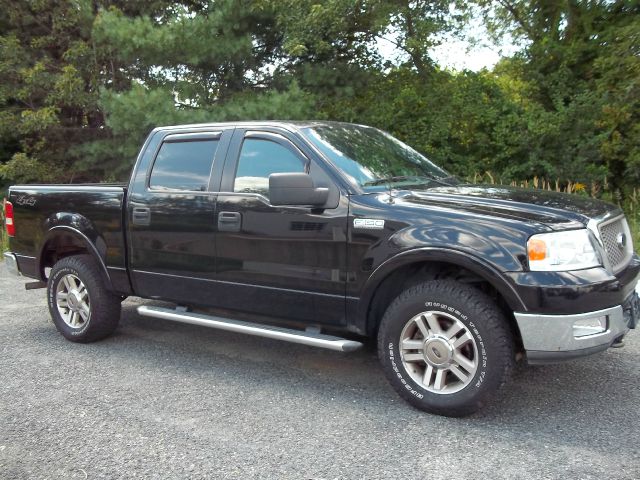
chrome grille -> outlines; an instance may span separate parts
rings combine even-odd
[[[609,264],[614,273],[616,273],[626,267],[633,254],[633,248],[631,234],[626,220],[624,216],[619,217],[603,222],[598,225],[599,236],[607,256]],[[622,245],[620,240],[624,240]]]

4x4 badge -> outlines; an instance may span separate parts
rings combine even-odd
[[[354,228],[367,229],[384,229],[385,220],[374,219],[362,218],[357,218],[359,219],[354,219],[353,224]]]

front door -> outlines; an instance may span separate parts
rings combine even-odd
[[[217,299],[223,307],[257,313],[266,313],[275,317],[321,324],[344,324],[346,245],[348,201],[329,178],[312,159],[307,147],[288,137],[284,132],[247,130],[236,129],[225,165],[216,211],[218,220],[217,245],[217,265],[219,288]],[[300,206],[272,206],[269,200],[268,178],[271,173],[309,172],[317,185],[330,187],[330,199],[325,208],[316,209]]]

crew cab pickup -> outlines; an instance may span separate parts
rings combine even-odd
[[[628,223],[620,208],[594,199],[546,191],[463,183],[399,140],[375,128],[343,123],[309,121],[204,124],[155,128],[145,141],[127,184],[11,186],[5,211],[11,250],[4,255],[9,270],[34,279],[27,288],[46,287],[50,313],[59,332],[70,341],[89,342],[108,336],[118,325],[121,301],[129,295],[172,302],[176,308],[144,305],[137,310],[142,315],[344,351],[356,350],[367,337],[375,340],[384,372],[397,392],[418,409],[456,417],[478,411],[507,379],[515,361],[523,358],[530,363],[553,362],[595,353],[622,344],[622,338],[637,324],[639,315],[638,284],[640,259],[634,252]]]

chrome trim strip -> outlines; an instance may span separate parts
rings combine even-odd
[[[14,193],[17,191],[43,190],[60,191],[66,192],[73,191],[111,192],[118,192],[123,193],[127,187],[125,186],[118,187],[114,186],[103,186],[97,185],[93,186],[87,185],[78,185],[71,184],[67,185],[16,185],[11,187],[11,192]]]
[[[244,192],[235,192],[221,191],[217,193],[221,194],[220,195],[248,197],[253,198],[258,198],[263,199],[268,202],[268,199],[264,195],[256,193]]]
[[[596,217],[590,219],[587,224],[587,228],[594,234],[601,245],[603,246],[602,241],[600,234],[599,227],[603,226],[618,220],[622,217],[625,217],[625,214],[619,208],[611,212],[608,212],[603,215]]]
[[[189,312],[184,312],[160,307],[148,306],[140,306],[137,310],[140,315],[190,324],[273,339],[328,349],[336,351],[350,352],[358,349],[363,346],[360,342],[313,332],[295,330],[272,326],[262,325],[232,319]]]
[[[125,267],[107,266],[107,269],[110,270],[122,271],[126,272],[127,269]]]
[[[15,276],[21,276],[16,256],[10,252],[4,252],[3,256],[4,258],[5,267],[9,273]]]
[[[610,224],[615,222],[626,217],[623,213],[614,217],[604,220],[597,224],[597,226],[599,229]]]
[[[514,313],[526,351],[562,352],[585,349],[610,344],[617,338],[624,334],[629,330],[624,321],[623,309],[621,305],[597,311],[578,314],[558,315],[552,315],[525,313]],[[607,331],[597,334],[579,337],[573,337],[573,326],[576,321],[600,317],[607,316]]]

